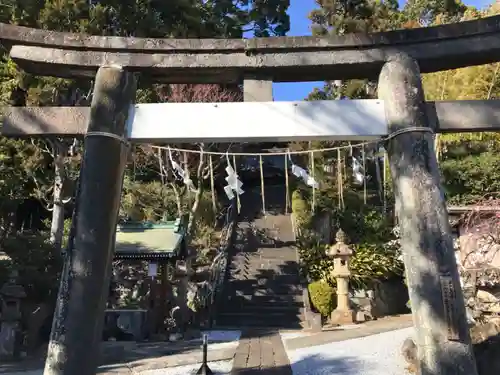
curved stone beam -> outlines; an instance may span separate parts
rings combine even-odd
[[[314,37],[296,37],[241,39],[162,39],[95,36],[39,30],[0,23],[0,42],[11,49],[11,57],[25,70],[38,74],[62,77],[93,77],[99,66],[106,64],[117,64],[148,75],[155,81],[176,83],[221,82],[240,82],[244,75],[262,76],[277,82],[290,82],[358,78],[375,78],[388,57],[396,52],[407,53],[418,61],[422,72],[431,72],[500,61],[500,15],[478,20],[426,28],[412,29],[370,34],[352,34],[343,36],[322,38]]]

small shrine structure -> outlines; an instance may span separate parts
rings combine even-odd
[[[186,244],[185,240],[186,230],[185,224],[181,219],[155,224],[147,222],[125,222],[117,225],[113,272],[113,290],[109,299],[105,315],[105,326],[103,334],[103,340],[139,341],[156,334],[162,330],[169,307],[167,303],[169,292],[169,265],[175,266],[176,262],[184,258],[186,253]]]

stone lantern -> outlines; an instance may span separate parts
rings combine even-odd
[[[15,358],[19,354],[19,350],[21,333],[21,300],[27,296],[23,287],[17,284],[17,272],[13,271],[11,274],[8,282],[4,284],[0,291],[0,301],[1,305],[0,312],[0,358]]]
[[[337,288],[337,306],[331,315],[331,323],[339,325],[342,324],[351,324],[355,322],[355,312],[350,308],[349,295],[350,262],[353,252],[350,246],[346,244],[347,238],[343,230],[340,228],[336,234],[336,243],[329,248],[326,253],[327,256],[333,259],[333,269],[331,275],[336,278]]]

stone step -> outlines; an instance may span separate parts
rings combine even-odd
[[[231,299],[229,299],[220,310],[221,313],[251,313],[257,315],[267,315],[268,313],[275,314],[281,314],[285,317],[291,315],[303,315],[303,304],[299,302],[295,302],[287,304],[277,303],[259,303],[252,301],[241,303],[236,302]]]
[[[227,280],[227,285],[232,285],[235,289],[251,287],[263,287],[277,289],[284,289],[288,290],[292,288],[298,287],[301,281],[299,277],[295,275],[285,275],[290,277],[288,278],[275,279],[269,278],[262,278],[258,275],[254,275],[246,273],[231,275]]]
[[[289,278],[290,282],[285,282],[278,280],[269,279],[263,278],[257,278],[239,279],[229,278],[226,285],[231,289],[238,290],[245,290],[250,288],[250,290],[257,289],[263,289],[284,290],[284,294],[291,290],[300,289],[298,276],[296,279],[290,279]]]
[[[291,260],[287,261],[278,261],[267,259],[244,259],[240,260],[235,260],[231,262],[231,267],[243,266],[248,267],[258,268],[265,269],[282,269],[289,270],[295,272],[299,269],[299,264],[295,261]]]
[[[228,296],[250,296],[254,297],[261,296],[272,298],[281,299],[286,298],[287,295],[290,298],[298,298],[298,296],[302,296],[303,294],[302,288],[289,288],[284,291],[279,290],[277,291],[271,289],[263,288],[249,288],[246,290],[239,289],[227,287],[223,292]]]
[[[276,266],[270,267],[266,266],[266,264],[258,263],[260,264],[232,264],[229,270],[232,271],[242,271],[253,272],[270,273],[272,272],[276,274],[286,275],[287,274],[291,275],[295,275],[299,274],[299,267],[291,267],[287,265]]]
[[[229,295],[246,295],[250,296],[257,295],[270,295],[281,296],[302,294],[303,289],[299,283],[293,284],[279,284],[265,283],[263,282],[259,284],[255,283],[251,284],[246,284],[242,286],[241,284],[235,284],[236,280],[232,280],[226,284],[225,292]]]
[[[298,295],[302,295],[302,287],[299,285],[295,285],[284,288],[269,288],[257,285],[251,287],[243,288],[236,288],[228,284],[225,285],[224,293],[228,295],[249,296],[274,296],[278,298],[289,295],[291,296]]]
[[[231,268],[243,267],[247,268],[260,269],[274,269],[290,273],[298,272],[299,266],[297,262],[293,261],[289,261],[285,262],[281,261],[276,261],[265,259],[256,259],[254,260],[249,260],[235,261],[231,262]]]
[[[256,315],[252,313],[220,313],[215,322],[215,327],[241,327],[264,327],[268,327],[286,329],[303,329],[303,320],[301,315],[289,315],[283,316],[283,314],[277,313],[276,314],[268,313],[264,315]]]
[[[241,253],[252,254],[265,254],[272,257],[279,257],[285,255],[292,255],[297,254],[297,249],[293,246],[283,246],[283,241],[276,239],[266,240],[266,246],[276,244],[276,246],[258,248],[251,251],[241,251]]]
[[[249,304],[256,305],[264,305],[297,306],[303,306],[303,298],[302,294],[295,294],[273,295],[261,295],[231,294],[227,296],[226,303],[231,303],[245,305]]]
[[[300,271],[298,267],[282,266],[265,267],[265,265],[254,265],[236,264],[232,264],[229,269],[231,272],[235,272],[239,271],[243,272],[249,272],[272,273],[279,275],[298,275]]]
[[[229,270],[231,274],[246,273],[272,275],[270,274],[279,275],[299,275],[300,272],[298,268],[294,267],[285,266],[277,267],[268,267],[264,264],[252,265],[239,264],[237,265],[231,265]]]
[[[265,271],[261,272],[253,272],[243,271],[239,273],[233,273],[229,276],[228,281],[244,281],[246,280],[253,281],[257,284],[267,284],[271,283],[276,284],[295,285],[300,282],[300,277],[296,274],[277,274],[273,272],[270,273]]]
[[[297,257],[295,253],[270,254],[266,253],[240,253],[234,254],[233,260],[242,261],[262,260],[263,259],[268,260],[274,262],[278,261],[285,262],[297,262]]]
[[[243,264],[231,264],[229,269],[231,272],[235,272],[239,270],[241,271],[264,272],[273,272],[277,274],[299,274],[300,270],[298,266],[282,265],[276,265],[270,267],[264,264],[257,264],[253,265]]]

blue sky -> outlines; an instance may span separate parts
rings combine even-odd
[[[308,16],[311,10],[317,8],[316,4],[314,0],[291,0],[291,4],[288,12],[291,19],[291,29],[288,35],[293,36],[311,35],[310,23]],[[304,99],[313,88],[322,86],[322,82],[304,82],[300,83],[277,83],[273,84],[274,101],[292,101]],[[481,8],[489,4],[493,3],[493,0],[464,0],[466,4],[475,6]],[[400,0],[400,4],[404,4],[405,1]]]

